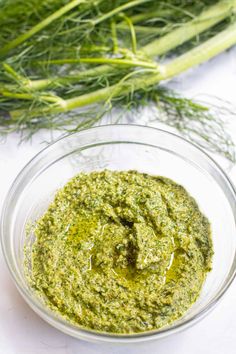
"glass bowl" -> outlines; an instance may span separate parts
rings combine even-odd
[[[160,338],[187,328],[203,318],[218,302],[229,286],[235,276],[236,262],[236,232],[235,228],[236,206],[236,197],[234,187],[222,169],[200,148],[178,136],[166,131],[142,126],[130,125],[108,125],[89,129],[65,137],[44,149],[27,164],[14,181],[6,198],[3,208],[1,222],[1,237],[3,252],[12,277],[19,291],[31,308],[45,320],[60,330],[75,337],[91,341],[129,343]],[[130,335],[122,335],[106,334],[73,326],[53,313],[39,301],[29,287],[25,278],[23,268],[23,248],[25,240],[27,225],[37,219],[47,208],[57,189],[61,187],[73,176],[81,172],[87,172],[104,169],[119,170],[136,170],[155,175],[167,176],[185,187],[198,203],[202,212],[211,220],[214,251],[213,268],[207,277],[200,296],[198,300],[182,318],[165,328],[149,332]]]

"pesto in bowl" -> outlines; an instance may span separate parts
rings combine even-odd
[[[25,273],[30,286],[45,305],[70,323],[80,327],[108,333],[129,334],[148,331],[165,327],[182,316],[198,298],[207,274],[211,269],[213,251],[209,221],[201,212],[196,202],[183,187],[166,177],[153,176],[135,171],[113,171],[105,170],[86,174],[81,173],[76,176],[57,192],[54,200],[46,212],[36,223],[34,227],[35,240],[31,249],[25,246]]]

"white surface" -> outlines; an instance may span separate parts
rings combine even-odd
[[[236,281],[234,281],[224,298],[207,318],[190,329],[177,335],[159,341],[129,346],[116,346],[86,343],[67,336],[51,327],[36,315],[23,300],[17,291],[10,277],[1,253],[0,254],[0,354],[94,354],[127,354],[141,354],[150,353],[167,354],[171,353],[176,354],[236,354],[236,348],[235,334],[236,330]],[[179,79],[171,83],[171,87],[177,89],[190,97],[200,94],[207,94],[214,95],[229,101],[236,105],[236,49],[221,55],[210,62],[184,75]],[[10,185],[22,167],[39,151],[45,146],[41,142],[43,137],[43,133],[34,137],[33,141],[18,146],[18,137],[14,135],[9,136],[6,142],[0,145],[0,206]],[[236,121],[231,123],[233,135],[236,142]],[[222,163],[222,159],[217,159]]]

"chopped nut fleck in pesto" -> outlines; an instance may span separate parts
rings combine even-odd
[[[183,187],[166,178],[133,171],[104,171],[77,175],[58,191],[53,202],[41,219],[37,221],[34,232],[36,238],[31,251],[31,267],[25,266],[25,271],[31,287],[46,305],[69,322],[84,328],[105,332],[127,334],[158,329],[171,323],[182,316],[198,298],[207,273],[211,268],[211,262],[213,253],[210,226],[209,222],[199,209],[195,201]]]

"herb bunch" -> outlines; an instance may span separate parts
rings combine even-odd
[[[149,106],[157,108],[156,119],[175,128],[201,145],[222,154],[231,160],[235,158],[233,144],[225,130],[224,118],[228,111],[228,107],[216,109],[182,97],[166,88],[162,83],[184,71],[209,59],[236,44],[236,0],[223,0],[219,1],[207,0],[196,1],[188,0],[168,0],[164,2],[158,2],[154,0],[117,0],[113,1],[99,0],[43,0],[39,2],[35,0],[3,0],[0,5],[0,130],[3,134],[18,130],[28,137],[40,129],[59,129],[64,132],[80,130],[98,123],[104,115],[115,111],[117,119],[127,112],[135,114],[144,107]],[[122,113],[117,115],[117,109]]]

